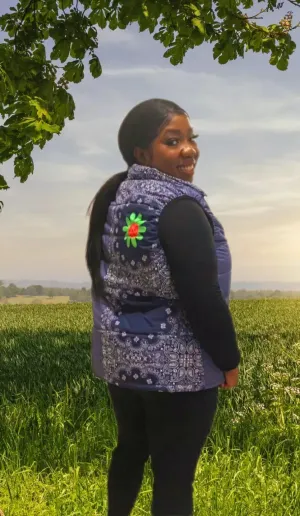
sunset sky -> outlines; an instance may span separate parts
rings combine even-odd
[[[125,167],[117,147],[117,130],[124,116],[137,103],[150,97],[161,97],[175,101],[189,112],[194,126],[200,136],[199,141],[201,156],[194,182],[206,191],[208,203],[224,225],[233,255],[233,281],[265,281],[300,282],[300,48],[296,51],[287,72],[280,72],[268,64],[268,56],[248,54],[245,59],[222,66],[212,60],[212,47],[207,45],[189,52],[183,65],[174,68],[162,56],[165,49],[147,33],[139,34],[134,25],[128,31],[100,32],[98,53],[103,67],[103,76],[96,80],[87,75],[83,83],[72,88],[77,108],[75,121],[68,123],[61,136],[54,138],[43,151],[34,152],[35,172],[23,186],[13,176],[12,162],[6,164],[1,168],[12,189],[0,194],[5,206],[0,218],[1,249],[0,278],[31,278],[48,280],[83,281],[88,279],[84,258],[87,224],[86,210],[92,198],[104,180]],[[0,13],[15,2],[1,0]],[[296,39],[300,44],[300,28]]]

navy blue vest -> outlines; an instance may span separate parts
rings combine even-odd
[[[92,363],[94,374],[110,383],[126,388],[177,392],[196,391],[217,386],[224,381],[224,374],[215,365],[196,339],[182,310],[171,277],[167,261],[158,237],[158,221],[163,208],[172,200],[184,195],[197,200],[213,223],[215,245],[218,264],[219,283],[224,298],[229,301],[231,274],[231,257],[223,228],[206,204],[204,192],[188,182],[168,176],[155,169],[135,165],[129,169],[128,178],[120,185],[115,201],[110,205],[103,237],[104,259],[100,266],[109,303],[93,300],[94,325],[92,343]]]

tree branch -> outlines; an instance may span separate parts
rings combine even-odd
[[[290,3],[295,6],[299,8],[300,8],[300,4],[297,2],[293,0],[288,0],[289,2]]]
[[[257,14],[252,16],[242,15],[243,18],[248,20],[255,19],[263,19],[262,15],[261,17],[260,15],[267,12],[267,8],[263,9],[261,9]]]
[[[26,7],[24,8],[24,12],[19,24],[18,24],[16,32],[14,39],[14,45],[16,49],[17,40],[19,31],[22,26],[26,16],[28,13],[33,3],[34,4],[35,4],[35,0],[29,0],[29,1]]]

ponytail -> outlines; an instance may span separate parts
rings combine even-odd
[[[88,236],[86,248],[86,259],[87,267],[89,271],[92,283],[92,293],[94,297],[98,299],[100,298],[105,299],[104,286],[104,281],[100,274],[100,264],[103,258],[103,251],[102,238],[106,221],[109,205],[115,200],[117,191],[122,182],[127,178],[127,171],[113,175],[101,188],[100,188],[90,205],[88,211],[90,218]]]
[[[187,115],[187,113],[175,103],[164,99],[151,99],[141,103],[136,106],[127,114],[120,127],[118,135],[118,143],[120,151],[128,168],[132,166],[136,161],[135,148],[148,149],[164,125],[174,115]],[[101,298],[105,300],[104,286],[104,282],[100,274],[100,265],[103,258],[103,252],[102,239],[109,206],[115,199],[117,191],[122,182],[127,178],[127,172],[122,172],[110,178],[100,189],[96,195],[89,208],[88,213],[90,217],[89,229],[86,250],[86,261],[92,282],[92,293],[95,298]]]

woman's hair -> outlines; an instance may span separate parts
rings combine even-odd
[[[118,135],[118,145],[123,158],[126,163],[128,168],[136,163],[135,154],[135,148],[147,149],[158,135],[163,126],[171,119],[173,115],[188,115],[185,111],[176,104],[170,101],[161,99],[151,99],[141,103],[136,106],[127,114],[120,127]],[[113,175],[99,190],[90,205],[88,212],[90,217],[88,236],[86,250],[86,259],[87,265],[92,281],[92,293],[94,297],[105,299],[104,288],[104,282],[100,274],[100,265],[103,255],[102,237],[107,216],[108,209],[111,203],[115,200],[117,191],[122,182],[127,178],[127,171]]]

